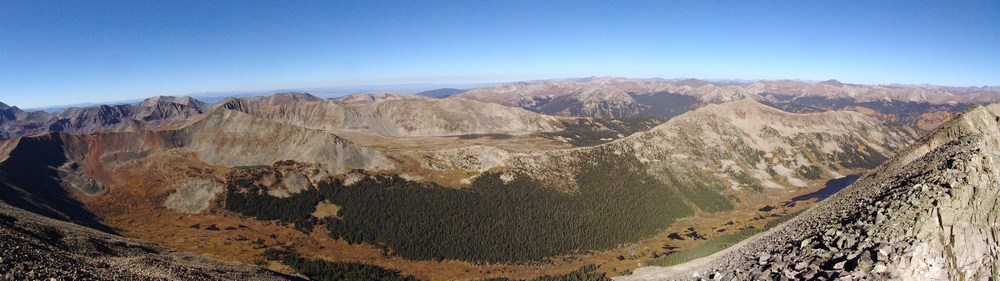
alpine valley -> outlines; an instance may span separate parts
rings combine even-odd
[[[789,80],[719,81],[594,77],[509,83],[470,89],[438,89],[417,94],[363,93],[328,99],[297,92],[258,97],[230,97],[210,104],[190,97],[153,97],[138,103],[28,112],[0,103],[0,272],[14,281],[54,276],[108,280],[134,279],[495,280],[584,280],[633,279],[790,280],[815,278],[985,280],[1000,273],[998,235],[1000,128],[1000,88],[911,85],[867,85]]]

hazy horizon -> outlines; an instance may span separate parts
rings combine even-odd
[[[847,3],[791,2],[560,1],[396,2],[391,1],[215,2],[133,2],[129,1],[75,2],[0,1],[0,84],[0,101],[28,109],[63,104],[125,100],[161,95],[374,85],[488,83],[596,76],[720,79],[797,79],[819,81],[830,79],[859,84],[930,84],[946,86],[1000,85],[1000,38],[992,35],[1000,33],[1000,2],[857,2]]]
[[[251,96],[264,96],[287,92],[304,92],[323,98],[335,98],[353,94],[381,92],[394,92],[410,94],[415,94],[420,92],[446,88],[454,88],[466,90],[484,86],[535,81],[550,81],[568,79],[578,79],[596,77],[607,77],[631,79],[655,79],[676,80],[693,79],[713,82],[728,81],[744,81],[748,82],[786,80],[814,83],[833,80],[846,84],[863,85],[867,86],[886,85],[956,87],[970,88],[975,87],[1000,87],[1000,85],[981,85],[959,86],[922,83],[918,84],[898,83],[856,83],[833,78],[818,80],[789,78],[767,79],[717,78],[676,77],[672,78],[660,77],[641,77],[599,76],[567,77],[471,83],[418,83],[371,85],[352,85],[274,89],[240,90],[208,92],[137,96],[126,99],[108,100],[89,100],[73,103],[56,103],[31,107],[25,107],[0,100],[0,102],[12,106],[28,111],[59,109],[70,107],[135,103],[154,96],[173,96],[178,97],[189,96],[197,99],[212,98],[211,100],[228,97]]]

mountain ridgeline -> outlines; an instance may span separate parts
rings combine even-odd
[[[152,97],[138,104],[105,105],[81,108],[68,108],[50,114],[40,111],[26,113],[15,107],[0,106],[0,139],[4,139],[47,132],[63,132],[75,134],[87,134],[105,131],[135,131],[162,126],[183,124],[192,117],[203,113],[208,109],[207,105],[195,99],[188,97],[179,98],[169,97]]]
[[[448,97],[382,93],[356,94],[328,101],[305,93],[286,93],[263,97],[228,98],[209,105],[191,98],[155,97],[136,104],[67,109],[53,113],[31,112],[0,104],[0,199],[11,208],[185,250],[313,278],[465,279],[496,278],[526,279],[571,276],[597,280],[631,270],[639,262],[670,253],[648,250],[650,243],[667,250],[676,247],[659,242],[686,228],[693,241],[736,234],[736,226],[709,229],[697,220],[755,212],[766,213],[792,198],[817,191],[828,180],[875,170],[857,182],[883,198],[902,198],[893,191],[915,182],[887,177],[889,166],[905,170],[908,178],[939,165],[960,165],[944,160],[906,169],[958,141],[950,138],[971,134],[951,154],[989,149],[988,133],[969,133],[996,114],[996,108],[974,106],[991,100],[990,89],[852,85],[835,82],[760,81],[751,83],[718,83],[696,80],[588,78],[515,83],[460,91],[439,91]],[[900,241],[916,241],[934,233],[929,225],[920,235],[891,233],[859,247],[865,233],[877,233],[864,218],[853,224],[819,215],[816,210],[838,203],[828,214],[861,214],[839,202],[853,197],[837,194],[787,224],[803,223],[809,217],[809,229],[788,239],[814,235],[807,250],[793,253],[756,242],[748,260],[735,259],[698,273],[731,276],[747,273],[741,262],[759,262],[757,251],[784,253],[752,276],[844,276],[844,269],[900,268],[878,276],[915,276],[916,267],[879,256],[863,268],[852,250],[867,251]],[[940,183],[941,174],[911,196],[932,196],[942,213],[946,199],[938,191],[961,183]],[[821,258],[850,265],[837,269],[816,261],[799,268],[785,259],[815,256],[823,248]],[[919,223],[923,213],[883,214],[882,220]],[[743,231],[779,216],[777,212],[741,222]],[[813,201],[781,207],[781,215],[813,205]],[[866,202],[863,206],[897,208],[897,203]],[[989,169],[968,163],[948,169]],[[666,275],[639,270],[635,278]],[[833,225],[839,232],[825,233],[817,225]],[[947,204],[980,204],[959,197]],[[952,244],[925,244],[934,251]],[[790,267],[796,274],[765,269]],[[963,117],[949,121],[954,114],[969,109]],[[765,235],[788,230],[780,226]],[[981,239],[971,233],[960,239]],[[905,149],[919,139],[917,148]]]
[[[702,106],[746,99],[751,99],[792,112],[817,112],[835,110],[855,111],[912,128],[919,133],[926,133],[971,105],[1000,102],[1000,96],[994,87],[944,87],[940,86],[866,85],[847,84],[832,80],[817,83],[791,80],[763,80],[748,82],[715,82],[693,79],[674,80],[660,79],[632,79],[612,77],[592,77],[590,78],[534,81],[505,84],[474,89],[449,97],[471,99],[517,107],[551,115],[608,118],[631,118],[639,116],[652,116],[665,120]]]

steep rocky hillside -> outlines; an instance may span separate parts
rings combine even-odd
[[[100,223],[97,215],[88,210],[78,201],[73,198],[69,190],[65,189],[60,174],[60,170],[67,161],[67,155],[64,151],[72,147],[80,147],[75,142],[67,143],[58,135],[45,135],[33,137],[21,137],[5,141],[0,146],[0,193],[2,201],[19,208],[41,215],[74,222],[83,225],[105,231],[111,230]],[[80,185],[81,189],[91,187]]]
[[[738,246],[703,260],[673,268],[646,268],[638,270],[627,280],[694,279],[830,279],[844,277],[871,279],[938,280],[987,280],[996,277],[999,268],[996,218],[1000,207],[997,203],[1000,189],[998,176],[1000,156],[1000,105],[972,108],[946,124],[847,188],[795,218]]]
[[[325,173],[341,173],[350,169],[384,170],[393,168],[393,163],[379,151],[361,147],[327,132],[306,129],[263,120],[235,111],[220,109],[181,129],[137,132],[109,132],[87,135],[76,135],[64,133],[51,133],[27,137],[20,137],[0,142],[0,193],[5,201],[17,207],[48,216],[72,221],[98,229],[107,230],[92,213],[76,200],[74,196],[99,196],[107,191],[107,186],[115,183],[111,179],[117,169],[134,161],[161,154],[177,155],[211,164],[229,167],[269,165],[278,161],[291,160],[320,165]]]
[[[392,168],[391,162],[380,151],[364,148],[331,133],[288,125],[257,118],[237,111],[218,109],[179,129],[135,132],[109,132],[87,135],[56,133],[30,137],[21,137],[9,141],[13,151],[23,151],[24,155],[15,159],[12,152],[10,161],[21,159],[36,161],[39,157],[32,157],[31,153],[56,150],[63,155],[53,154],[53,162],[44,167],[60,167],[61,161],[78,162],[95,170],[91,172],[120,166],[129,162],[159,153],[182,153],[204,162],[228,167],[269,165],[277,161],[290,160],[318,164],[333,172],[354,169],[379,170]],[[38,148],[25,145],[35,143],[47,146]],[[10,164],[19,167],[26,166]]]
[[[379,151],[362,147],[328,132],[287,125],[282,123],[255,117],[241,112],[220,108],[191,125],[179,130],[184,136],[186,142],[178,145],[180,151],[193,152],[201,161],[230,167],[243,166],[269,165],[275,162],[287,160],[320,164],[331,171],[336,172],[352,169],[383,170],[392,168],[392,163]]]
[[[807,181],[826,178],[831,174],[835,177],[852,169],[862,169],[874,167],[911,142],[915,136],[882,123],[875,119],[851,112],[827,112],[815,114],[792,114],[774,109],[750,100],[744,100],[706,107],[675,118],[647,132],[637,134],[622,140],[620,144],[622,151],[630,151],[639,159],[650,166],[653,174],[693,174],[710,171],[716,173],[707,177],[728,179],[732,189],[779,188],[783,186],[805,187]]]
[[[33,134],[46,130],[46,122],[48,114],[40,111],[34,112],[26,112],[16,107],[7,105],[0,102],[0,140],[7,139],[18,136]]]
[[[190,117],[205,112],[205,104],[189,97],[178,98],[172,97],[154,97],[145,100],[136,106],[130,104],[109,106],[105,105],[95,107],[77,108],[69,108],[53,113],[50,120],[49,131],[54,132],[64,132],[76,134],[85,134],[106,131],[133,131],[167,125],[181,124],[187,121]]]
[[[493,149],[467,149],[419,152],[427,169],[443,171],[452,167],[463,167],[480,171],[506,167],[567,190],[573,190],[576,183],[572,176],[596,155],[608,153],[638,161],[644,171],[664,182],[687,185],[707,185],[719,187],[718,191],[730,190],[759,191],[765,189],[803,188],[808,186],[807,182],[836,177],[876,166],[915,139],[916,135],[855,112],[830,112],[806,114],[787,113],[750,100],[708,106],[680,116],[649,130],[594,147],[525,154]]]
[[[558,119],[515,108],[461,99],[433,99],[419,96],[389,93],[352,95],[333,101],[319,101],[288,103],[277,106],[260,99],[232,99],[221,103],[219,107],[242,112],[271,121],[307,128],[328,131],[355,131],[393,137],[455,136],[469,134],[545,132],[559,130],[561,123]]]
[[[306,280],[300,277],[286,275],[249,265],[223,262],[187,253],[179,252],[151,243],[109,234],[70,223],[40,216],[0,202],[0,272],[6,280],[47,280],[51,278],[81,280],[269,280]]]

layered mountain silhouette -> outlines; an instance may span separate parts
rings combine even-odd
[[[746,230],[808,208],[803,214],[726,252],[681,267],[640,269],[628,278],[799,279],[841,277],[975,279],[992,274],[993,158],[999,107],[978,105],[996,100],[995,89],[924,86],[876,86],[794,81],[716,82],[696,80],[585,78],[513,83],[473,89],[442,98],[395,93],[365,93],[325,100],[306,93],[284,93],[261,97],[228,98],[209,105],[189,97],[154,97],[135,104],[65,109],[56,113],[28,112],[0,103],[0,208],[9,218],[0,233],[35,233],[32,239],[9,234],[1,243],[42,243],[38,251],[10,252],[37,259],[54,252],[52,262],[87,254],[86,250],[111,243],[99,258],[74,263],[84,268],[125,259],[165,261],[164,268],[141,262],[132,267],[170,276],[182,277],[219,267],[218,278],[287,278],[266,270],[207,261],[192,263],[169,261],[180,255],[161,248],[135,253],[121,235],[218,258],[265,266],[270,270],[316,278],[323,271],[407,280],[411,278],[437,280],[503,277],[584,276],[598,280],[630,271],[640,262],[655,260],[711,239]],[[819,203],[794,199],[815,193],[826,181],[865,173],[854,185]],[[79,278],[143,277],[144,272],[96,270]],[[74,224],[72,229],[37,239],[60,221]],[[77,243],[65,237],[94,237],[102,243]],[[0,259],[0,265],[24,268],[29,264]],[[17,221],[39,223],[35,229]],[[37,271],[45,278],[57,271]]]
[[[0,138],[9,138],[47,132],[63,132],[75,134],[86,134],[107,131],[132,131],[184,123],[194,116],[203,113],[208,109],[205,104],[190,97],[177,98],[173,97],[154,97],[145,100],[136,105],[130,104],[108,106],[104,105],[92,107],[76,108],[67,108],[51,114],[40,111],[26,113],[15,107],[0,106],[0,122]]]
[[[693,79],[676,80],[656,79],[632,79],[613,77],[591,77],[591,78],[535,81],[499,85],[474,89],[449,97],[472,99],[522,108],[551,115],[620,118],[639,116],[656,116],[666,119],[704,105],[746,99],[754,99],[769,105],[793,112],[810,112],[834,110],[852,110],[876,116],[925,131],[932,129],[951,116],[941,117],[944,112],[955,113],[960,112],[972,104],[982,104],[1000,101],[994,88],[890,85],[862,85],[846,84],[831,80],[817,83],[791,80],[764,80],[748,82],[715,82]]]

